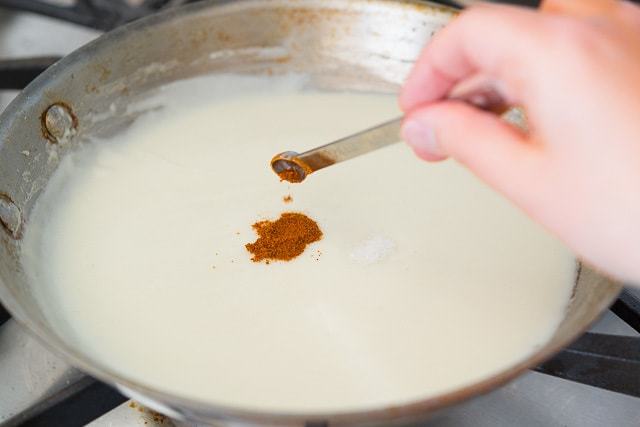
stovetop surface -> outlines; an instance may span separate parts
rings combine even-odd
[[[51,426],[63,425],[68,426],[88,424],[95,427],[110,426],[170,426],[179,424],[158,415],[123,397],[109,387],[85,378],[24,334],[12,320],[0,325],[0,425]],[[533,426],[560,427],[640,426],[640,399],[576,383],[531,371],[504,387],[489,394],[458,406],[450,412],[427,425],[436,427]],[[42,55],[64,55],[98,36],[99,31],[22,12],[9,12],[0,9],[0,59],[27,57]],[[598,322],[592,331],[620,335],[638,336],[637,332],[610,311]],[[16,416],[34,406],[44,391],[51,391],[63,401],[37,416],[26,420]],[[0,112],[17,93],[16,91],[0,91]],[[65,389],[64,384],[79,384],[76,388],[83,391]],[[0,323],[7,317],[0,306]],[[72,397],[62,396],[54,390],[63,390]],[[46,368],[34,369],[35,364]]]

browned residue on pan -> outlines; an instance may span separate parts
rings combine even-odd
[[[89,84],[85,85],[85,91],[87,94],[94,93],[99,93],[99,90],[96,84],[90,83],[92,84]]]
[[[133,401],[131,401],[128,406],[132,409],[135,410],[141,414],[141,418],[146,426],[150,421],[156,425],[161,425],[165,424],[165,421],[169,421],[168,417],[164,415],[149,409]]]
[[[217,30],[216,35],[217,40],[223,43],[228,43],[232,41],[232,36],[226,32],[222,31],[218,31]]]
[[[349,11],[327,8],[310,9],[302,8],[285,8],[277,11],[280,19],[278,23],[280,31],[287,33],[291,32],[294,28],[305,27],[327,23],[340,23],[342,19],[352,16],[357,16],[357,12],[353,11]],[[341,25],[342,30],[347,28]]]
[[[189,34],[188,41],[192,49],[201,49],[202,45],[208,43],[209,39],[209,34],[207,30],[203,29],[198,30],[193,32]]]
[[[98,73],[98,78],[99,82],[104,83],[109,79],[112,73],[111,69],[107,66],[103,64],[96,64],[95,67]]]

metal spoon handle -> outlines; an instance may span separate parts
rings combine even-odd
[[[280,176],[281,180],[297,183],[301,182],[310,174],[316,171],[332,165],[367,153],[397,142],[401,140],[400,133],[401,123],[405,117],[399,117],[395,119],[300,154],[293,151],[287,151],[274,156],[271,161],[271,166],[274,172]],[[491,86],[479,81],[465,81],[452,89],[447,99],[465,102],[478,108],[498,114],[504,113],[508,108],[501,96]]]
[[[314,172],[326,167],[367,153],[400,141],[400,129],[403,117],[400,117],[322,146],[313,149],[298,155],[298,158],[308,166],[310,170],[309,172]]]

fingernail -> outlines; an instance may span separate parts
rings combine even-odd
[[[431,128],[420,121],[414,120],[409,120],[402,126],[402,138],[416,151],[422,153],[428,153],[434,156],[443,156],[444,154],[442,150],[437,143],[435,133]]]

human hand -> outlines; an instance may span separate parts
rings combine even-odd
[[[640,283],[640,8],[627,3],[610,0],[557,0],[545,2],[545,12],[491,5],[471,8],[442,30],[425,49],[403,88],[399,101],[407,117],[403,126],[403,136],[421,159],[436,161],[451,157],[464,165],[560,238],[584,260],[617,278]],[[525,133],[516,129],[494,115],[447,98],[454,88],[470,81],[487,83],[510,105],[521,105],[527,113],[529,131]]]

